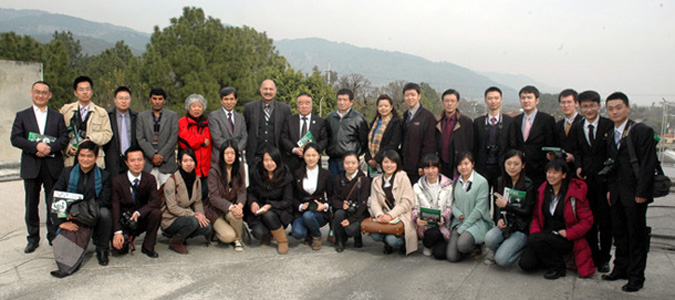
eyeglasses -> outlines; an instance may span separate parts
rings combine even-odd
[[[41,91],[33,90],[33,93],[40,96],[48,96],[50,93],[50,91]]]

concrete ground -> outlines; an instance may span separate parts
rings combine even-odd
[[[0,215],[0,299],[120,299],[124,298],[159,299],[509,299],[675,299],[675,195],[657,200],[648,211],[648,223],[654,230],[647,266],[645,287],[637,293],[624,293],[620,289],[625,282],[604,282],[598,273],[587,279],[581,279],[574,273],[568,272],[566,277],[554,281],[544,280],[542,272],[527,275],[515,267],[504,269],[469,257],[460,263],[437,261],[422,255],[420,251],[406,258],[398,254],[382,255],[382,245],[364,236],[365,247],[353,250],[351,240],[345,252],[338,254],[327,244],[319,251],[315,251],[295,240],[291,241],[291,249],[289,255],[277,255],[274,246],[260,246],[255,242],[240,253],[235,253],[230,246],[216,245],[205,247],[201,238],[189,240],[190,255],[180,255],[168,249],[168,239],[160,236],[157,242],[158,259],[151,259],[138,252],[122,257],[112,257],[107,267],[98,266],[92,247],[80,270],[72,276],[59,280],[48,274],[55,269],[52,250],[44,240],[33,254],[24,254],[25,240],[23,185],[21,181],[0,182],[2,208]]]

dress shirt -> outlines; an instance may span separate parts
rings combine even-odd
[[[597,130],[599,122],[599,117],[595,117],[597,118],[592,122],[589,122],[588,119],[585,119],[583,127],[584,134],[589,145],[592,145],[592,141],[590,140],[589,133],[589,125],[593,125],[594,129],[593,132],[593,136],[597,138]]]
[[[535,118],[538,111],[536,108],[531,114],[524,113],[524,117],[529,119],[531,127],[532,129]],[[521,131],[524,132],[526,120],[524,119],[523,119],[521,127]]]
[[[459,178],[459,182],[462,186],[462,187],[466,192],[470,188],[471,184],[474,180],[474,171],[472,170],[471,174],[466,182],[463,180],[463,176],[460,175]]]
[[[45,105],[44,110],[45,111],[41,111],[37,106],[33,105],[33,109],[38,126],[39,132],[39,134],[44,134],[47,119],[48,109]]]

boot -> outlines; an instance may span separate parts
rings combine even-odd
[[[183,240],[174,236],[175,237],[172,237],[169,243],[169,248],[174,251],[181,254],[187,254],[189,253],[187,247],[183,244]]]
[[[261,245],[270,245],[271,241],[271,237],[272,237],[271,235],[267,235],[266,237],[261,240]]]
[[[312,239],[313,239],[310,233],[307,233],[307,234],[304,240],[304,244],[307,245],[311,245],[312,243]]]
[[[272,235],[277,242],[278,248],[278,253],[281,254],[287,254],[289,250],[288,247],[288,243],[287,236],[283,227],[278,228],[280,229],[272,230],[271,233]]]
[[[320,237],[314,237],[312,242],[311,246],[313,250],[320,250],[322,246],[322,238]]]
[[[362,248],[363,246],[362,236],[359,232],[358,234],[354,236],[354,247],[357,248]]]

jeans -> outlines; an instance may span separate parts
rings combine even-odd
[[[294,238],[299,239],[304,239],[308,232],[315,238],[320,238],[321,236],[320,228],[326,225],[328,222],[323,213],[308,210],[308,211],[303,212],[302,217],[296,218],[292,224],[291,234]]]
[[[344,171],[343,165],[342,163],[342,159],[333,158],[329,158],[329,170],[333,178],[336,178],[340,173]]]
[[[204,227],[200,227],[199,223],[196,217],[193,216],[177,217],[172,224],[164,230],[168,234],[182,240],[193,237],[201,235],[208,235],[211,231],[211,225]]]
[[[490,231],[488,231],[485,237],[485,245],[495,252],[494,259],[496,264],[503,267],[506,267],[516,262],[522,253],[527,243],[527,235],[520,231],[512,232],[509,237],[505,239],[503,235],[503,231],[497,227],[493,227]]]
[[[370,235],[373,240],[379,242],[383,242],[393,248],[399,248],[404,246],[405,244],[404,236],[399,236],[401,237],[391,234],[370,233]]]

